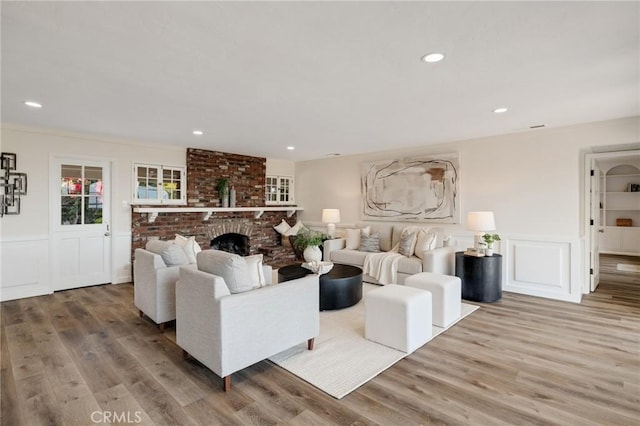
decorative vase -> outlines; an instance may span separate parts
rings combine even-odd
[[[229,204],[231,208],[235,208],[236,206],[236,191],[234,187],[232,186],[229,193]]]
[[[223,208],[228,208],[229,206],[229,193],[227,192],[225,192],[221,194],[221,203]]]
[[[485,256],[492,256],[494,253],[494,249],[492,244],[488,244],[487,248],[485,250]]]
[[[306,262],[320,262],[322,258],[322,253],[318,246],[309,246],[305,248],[303,252],[303,256]]]

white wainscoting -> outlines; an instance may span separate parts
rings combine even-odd
[[[4,240],[0,242],[1,251],[0,260],[2,267],[0,286],[0,301],[10,300],[47,294],[51,294],[49,263],[49,237],[31,237],[27,239],[15,240]]]
[[[541,238],[527,236],[518,238],[510,238],[502,241],[503,267],[503,290],[513,292],[542,297],[579,303],[582,295],[581,271],[580,267],[581,251],[579,239]]]
[[[4,301],[48,294],[52,294],[52,288],[50,268],[51,257],[48,236],[38,236],[19,239],[4,240],[0,241],[0,261],[2,266],[0,277],[0,301]],[[123,232],[112,236],[112,283],[124,283],[132,281],[131,248],[131,232]]]
[[[112,262],[113,266],[112,277],[112,283],[114,284],[132,282],[131,246],[131,232],[120,232],[113,235],[112,242]]]

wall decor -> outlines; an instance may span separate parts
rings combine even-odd
[[[26,173],[16,172],[17,164],[17,155],[14,153],[0,153],[0,169],[3,173],[0,174],[0,217],[7,215],[15,215],[20,214],[21,196],[27,195],[27,177]]]
[[[362,215],[364,220],[426,221],[444,223],[460,223],[459,196],[459,153],[446,154],[366,163],[362,165],[361,185],[362,201]]]

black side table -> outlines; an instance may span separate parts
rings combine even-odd
[[[502,288],[501,284],[502,272],[502,257],[499,253],[492,256],[476,257],[477,256],[464,255],[464,252],[456,252],[455,273],[462,281],[462,298],[470,301],[487,302],[494,302],[500,299],[502,295]]]

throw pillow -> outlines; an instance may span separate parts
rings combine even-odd
[[[244,258],[239,255],[217,250],[205,250],[197,256],[197,265],[199,270],[222,277],[229,289],[230,293],[239,293],[248,291],[254,289],[254,284],[251,280],[248,264]]]
[[[413,256],[416,245],[416,233],[404,230],[401,235],[401,239],[399,243],[398,252],[403,255],[408,257]]]
[[[274,227],[274,228],[278,233],[283,234],[292,228],[291,227],[283,218],[281,222],[279,225],[275,226]]]
[[[423,259],[425,251],[431,250],[435,248],[436,239],[436,235],[434,232],[430,232],[422,228],[418,233],[415,248],[415,255],[421,259]]]
[[[245,261],[247,262],[250,278],[255,288],[264,287],[266,284],[263,268],[263,254],[258,254],[244,257]]]
[[[189,237],[185,237],[176,233],[174,242],[183,249],[185,253],[190,264],[196,264],[196,257],[197,253],[201,251],[201,247],[199,245],[195,240],[194,236]]]
[[[372,252],[380,252],[380,237],[378,233],[368,236],[362,235],[359,248],[359,251]]]
[[[347,235],[346,240],[346,249],[356,250],[360,247],[361,235],[361,229],[347,229],[346,231]]]
[[[166,266],[175,266],[188,264],[189,261],[183,249],[179,246],[170,241],[152,240],[147,242],[145,249],[161,256]]]
[[[300,221],[298,221],[295,225],[288,230],[282,234],[288,236],[297,235],[300,230],[304,227],[303,223]]]

